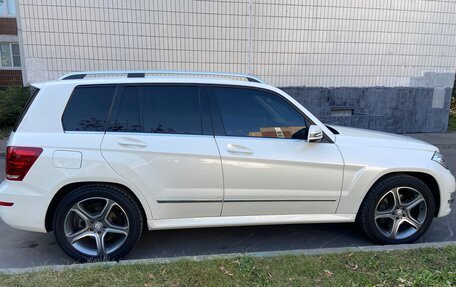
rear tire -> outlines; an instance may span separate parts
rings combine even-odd
[[[432,193],[427,185],[417,178],[403,174],[390,176],[375,184],[367,194],[362,204],[358,214],[357,222],[365,234],[376,243],[381,244],[400,244],[413,242],[420,238],[428,229],[433,219],[435,212],[435,201]]]
[[[142,233],[143,219],[141,211],[135,199],[123,189],[105,184],[91,184],[77,188],[63,198],[56,209],[53,220],[53,228],[56,241],[66,254],[77,261],[117,260],[126,255],[137,243]]]

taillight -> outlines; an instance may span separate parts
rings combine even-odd
[[[32,147],[24,147],[8,146],[6,150],[6,179],[14,181],[22,181],[28,172],[43,150],[42,148]]]

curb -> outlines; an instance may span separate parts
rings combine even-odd
[[[306,249],[294,250],[274,251],[258,252],[234,253],[211,255],[187,256],[164,258],[134,259],[124,260],[117,262],[113,261],[103,262],[87,263],[83,264],[79,263],[67,265],[55,265],[21,268],[10,268],[0,269],[0,274],[18,274],[43,271],[61,271],[69,269],[77,269],[97,267],[104,267],[124,265],[141,264],[162,264],[175,262],[181,260],[201,261],[215,259],[229,259],[237,257],[251,256],[260,258],[265,257],[270,257],[284,255],[314,255],[335,254],[361,252],[378,252],[391,251],[412,250],[426,248],[442,248],[448,246],[456,246],[456,241],[449,241],[447,242],[438,242],[424,243],[377,246],[344,247],[336,248],[326,248]]]
[[[432,144],[435,146],[439,148],[440,149],[452,149],[456,148],[456,144]]]

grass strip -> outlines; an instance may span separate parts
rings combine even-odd
[[[456,246],[452,245],[442,248],[430,248],[402,251],[361,252],[325,255],[309,255],[268,257],[262,258],[245,256],[228,259],[216,259],[200,261],[184,260],[163,264],[143,264],[102,266],[98,265],[88,268],[71,268],[60,271],[45,270],[37,272],[8,275],[4,274],[0,275],[0,285],[9,286],[163,286],[456,286]]]

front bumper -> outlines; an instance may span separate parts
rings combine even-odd
[[[14,228],[31,231],[40,232],[47,232],[45,226],[45,218],[48,207],[51,200],[48,193],[34,189],[22,182],[20,183],[4,180],[0,185],[0,201],[13,203],[13,206],[0,206],[0,218],[8,225]]]
[[[442,172],[439,172],[438,177],[438,182],[440,190],[440,203],[439,212],[437,217],[443,217],[448,215],[451,211],[451,204],[453,203],[456,193],[456,182],[455,178],[450,171],[446,170]]]

